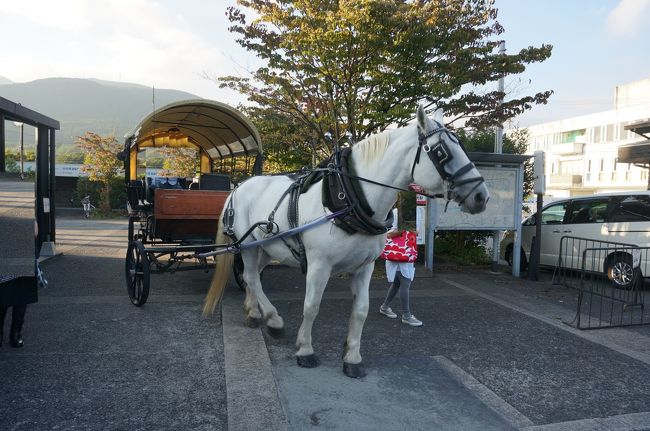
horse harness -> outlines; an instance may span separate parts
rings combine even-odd
[[[233,239],[235,248],[258,227],[267,235],[276,235],[280,230],[274,219],[276,212],[285,198],[289,195],[288,210],[288,220],[290,229],[298,228],[299,214],[298,203],[300,194],[304,193],[313,185],[322,180],[322,203],[330,212],[341,214],[332,219],[335,225],[350,234],[361,233],[369,235],[380,235],[386,233],[393,224],[393,212],[389,212],[384,222],[380,223],[373,219],[374,212],[366,200],[359,185],[359,180],[390,188],[406,191],[408,190],[356,176],[351,166],[351,148],[339,149],[335,147],[334,155],[320,163],[316,169],[304,171],[294,176],[294,181],[283,193],[266,221],[256,223],[238,240],[233,231],[234,217],[233,197],[230,199],[223,217],[224,233]],[[411,171],[412,179],[415,166],[419,163],[422,150],[426,153],[441,177],[449,186],[447,197],[448,206],[454,188],[472,182],[478,183],[461,199],[460,204],[485,180],[480,176],[462,180],[457,179],[476,167],[470,162],[451,175],[445,170],[445,166],[453,157],[443,138],[431,147],[428,142],[429,138],[439,133],[445,133],[465,150],[461,143],[444,127],[439,124],[436,129],[424,134],[418,128],[418,147]],[[281,238],[296,260],[300,262],[302,272],[307,273],[307,263],[304,245],[300,233],[295,236],[297,247],[289,243],[285,238]],[[442,195],[425,195],[432,198],[443,197]]]
[[[475,168],[475,165],[471,161],[452,174],[448,173],[445,169],[445,165],[453,159],[453,157],[444,139],[440,139],[432,146],[428,144],[428,139],[437,134],[445,134],[459,145],[465,154],[468,154],[460,141],[450,130],[437,123],[437,127],[424,135],[418,127],[418,147],[414,161],[411,170],[411,177],[412,179],[415,167],[419,162],[421,153],[423,150],[428,156],[442,179],[448,184],[447,202],[445,210],[452,199],[452,193],[456,187],[476,181],[476,185],[457,203],[462,204],[473,191],[486,181],[481,176],[458,180],[461,176]]]

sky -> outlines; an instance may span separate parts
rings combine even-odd
[[[236,36],[228,32],[229,23],[225,15],[226,7],[234,4],[236,0],[19,0],[0,0],[0,36],[3,42],[0,52],[0,75],[17,83],[50,77],[93,78],[187,91],[198,96],[235,105],[243,100],[237,93],[219,88],[209,77],[228,75],[249,76],[261,63],[235,42]],[[522,127],[549,121],[613,109],[614,86],[650,77],[650,62],[643,32],[650,22],[650,0],[494,0],[499,12],[498,20],[505,29],[503,36],[508,52],[513,53],[529,46],[553,45],[553,54],[546,62],[530,65],[523,74],[506,77],[505,88],[511,98],[546,90],[554,90],[548,105],[538,106],[514,120],[514,124]]]

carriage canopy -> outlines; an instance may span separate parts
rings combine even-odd
[[[136,178],[137,156],[138,152],[146,148],[169,147],[198,149],[201,161],[201,173],[209,173],[227,163],[234,163],[235,159],[242,158],[250,165],[254,175],[261,173],[262,148],[260,135],[250,120],[239,111],[223,103],[204,99],[196,99],[171,103],[146,116],[135,129],[127,136],[125,144],[125,154],[130,156],[125,160],[126,174],[132,179]]]

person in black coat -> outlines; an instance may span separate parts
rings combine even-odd
[[[10,345],[15,348],[19,348],[23,346],[22,330],[26,312],[27,304],[37,302],[37,282],[36,277],[29,276],[19,277],[0,274],[0,346],[2,345],[4,337],[4,326],[5,318],[8,313],[8,309],[12,307],[9,337]]]

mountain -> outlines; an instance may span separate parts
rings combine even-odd
[[[13,81],[12,81],[7,78],[0,76],[0,85],[11,84],[13,84]]]
[[[73,144],[76,137],[90,131],[103,135],[114,133],[119,142],[125,134],[133,130],[143,117],[152,112],[152,89],[141,85],[92,79],[60,78],[47,78],[24,83],[15,83],[0,77],[0,92],[0,96],[22,105],[59,121],[62,129],[56,132],[57,147]],[[155,106],[158,108],[175,101],[200,98],[198,96],[182,91],[166,89],[155,89]],[[19,139],[18,128],[6,126],[6,143],[9,148],[16,146]],[[34,143],[33,127],[25,127],[24,143]]]

